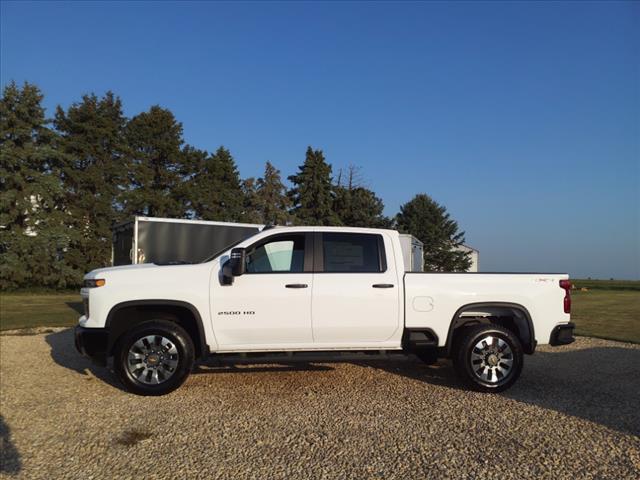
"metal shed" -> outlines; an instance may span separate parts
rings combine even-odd
[[[260,231],[265,225],[239,223],[147,217],[136,216],[133,220],[116,225],[113,229],[112,262],[113,266],[143,263],[190,263],[199,262],[216,252],[221,250]]]

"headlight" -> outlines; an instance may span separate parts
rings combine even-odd
[[[83,282],[83,287],[86,288],[92,288],[101,287],[105,285],[107,280],[103,279],[85,279]]]

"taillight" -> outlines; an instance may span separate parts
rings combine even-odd
[[[564,307],[564,313],[571,313],[571,296],[570,292],[572,286],[570,280],[559,280],[559,286],[565,290],[565,295],[563,303]]]

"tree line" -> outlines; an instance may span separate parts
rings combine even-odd
[[[467,269],[470,263],[467,254],[452,249],[464,241],[464,234],[442,206],[425,194],[415,195],[393,218],[385,217],[383,201],[361,182],[359,169],[351,167],[334,172],[321,150],[308,147],[303,162],[296,173],[288,177],[290,188],[285,185],[280,172],[272,163],[266,162],[263,177],[242,179],[231,152],[222,146],[212,153],[185,144],[182,125],[169,110],[157,105],[130,118],[124,116],[121,99],[109,91],[100,98],[94,94],[85,95],[66,109],[58,105],[52,118],[46,118],[42,94],[37,86],[29,83],[19,86],[13,81],[3,88],[0,109],[0,289],[32,287],[63,288],[78,286],[86,272],[111,262],[112,225],[137,215],[283,225],[338,225],[364,227],[395,228],[413,234],[425,243],[425,268],[434,271],[458,271]]]

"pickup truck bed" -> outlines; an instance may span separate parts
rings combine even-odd
[[[531,273],[405,273],[404,284],[406,301],[405,308],[405,326],[409,329],[429,328],[438,338],[438,346],[446,347],[452,332],[458,324],[465,323],[468,319],[507,316],[511,317],[522,336],[523,343],[527,352],[532,354],[536,344],[549,344],[552,333],[557,324],[568,323],[570,317],[559,307],[563,305],[565,290],[559,288],[560,281],[569,279],[567,274]]]

